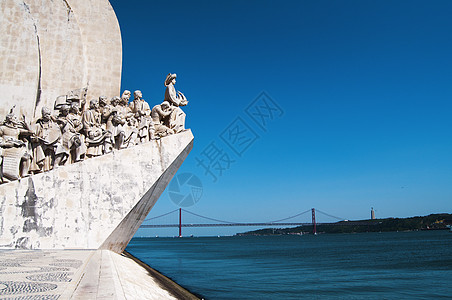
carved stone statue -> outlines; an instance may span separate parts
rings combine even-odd
[[[85,110],[87,91],[88,93],[88,88],[87,87],[74,90],[68,92],[67,97],[68,104],[72,107],[72,106],[77,105],[79,111],[83,111]]]
[[[119,105],[120,99],[119,97],[115,97],[111,99],[111,104],[108,108],[103,111],[103,117],[106,118],[106,130],[110,132],[111,134],[112,143],[115,149],[120,149],[123,147],[125,139],[125,131],[123,127],[126,122],[123,116]]]
[[[99,111],[101,115],[101,126],[103,130],[108,132],[109,136],[110,137],[105,140],[104,147],[104,153],[108,153],[112,151],[114,143],[114,139],[111,135],[112,132],[107,128],[108,124],[107,124],[112,114],[112,107],[109,102],[109,101],[106,96],[100,96],[99,99]],[[110,124],[111,126],[111,121]]]
[[[54,109],[56,110],[60,110],[61,106],[64,105],[68,105],[72,107],[72,106],[77,105],[79,111],[83,111],[86,109],[84,109],[86,102],[86,97],[88,89],[87,87],[83,88],[69,91],[68,93],[64,95],[58,96],[54,104]]]
[[[111,107],[108,100],[106,96],[100,96],[98,101],[99,105],[98,111],[100,112],[101,116],[101,125],[102,129],[106,130],[106,124],[111,112]]]
[[[134,100],[128,105],[134,115],[134,117],[138,122],[138,142],[142,143],[154,138],[154,127],[152,123],[152,119],[150,117],[150,113],[151,111],[148,103],[142,99],[142,95],[141,91],[137,90],[134,93]]]
[[[124,101],[125,103],[123,104],[128,105],[129,100],[131,96],[131,92],[128,90],[124,90],[122,95],[121,98],[120,102],[122,105]]]
[[[83,125],[80,119],[78,109],[78,105],[75,103],[70,107],[67,105],[62,106],[60,110],[60,114],[57,120],[61,127],[62,135],[62,144],[65,150],[68,155],[68,163],[72,163],[77,162],[83,160],[87,149],[85,144],[84,137],[81,133],[83,129]]]
[[[35,128],[35,135],[32,140],[34,141],[33,157],[34,157],[32,168],[33,171],[48,171],[52,169],[54,165],[58,166],[63,164],[67,158],[67,153],[61,143],[62,132],[54,117],[51,116],[51,112],[49,108],[44,106],[41,111],[42,117],[37,120]]]
[[[128,105],[128,103],[131,93],[126,89],[123,93],[121,98],[119,102],[118,109],[119,114],[124,118],[126,122],[123,126],[125,133],[125,139],[123,143],[123,147],[127,147],[131,145],[135,145],[137,143],[138,131],[138,121],[134,117],[134,115]]]
[[[86,153],[87,157],[92,157],[101,155],[105,153],[106,144],[110,144],[110,134],[106,131],[102,129],[101,124],[101,114],[99,111],[99,107],[98,100],[94,99],[90,101],[90,109],[83,112],[82,117],[82,122],[86,138],[85,141],[88,146]]]
[[[154,106],[151,112],[151,116],[154,124],[155,130],[155,136],[158,137],[164,137],[168,135],[174,134],[174,131],[168,127],[169,123],[169,118],[174,109],[175,108],[169,105],[168,101],[164,101],[162,104]]]
[[[54,104],[54,109],[60,112],[57,117],[51,116],[51,110],[47,107],[42,107],[41,116],[34,125],[33,131],[29,129],[24,117],[21,122],[12,112],[14,107],[0,126],[0,183],[20,178],[36,172],[48,171],[58,166],[76,162],[84,159],[109,153],[114,148],[119,150],[134,145],[180,132],[185,130],[185,114],[180,107],[189,104],[183,93],[175,90],[176,74],[169,73],[165,81],[165,100],[151,110],[148,103],[143,100],[141,91],[135,90],[133,101],[129,103],[131,92],[125,89],[121,97],[113,97],[110,102],[105,96],[100,96],[98,100],[90,100],[88,110],[84,109],[86,101],[87,88],[74,90],[65,95],[58,96]]]
[[[176,92],[174,85],[175,85],[177,75],[169,73],[165,80],[165,88],[166,86],[164,101],[168,101],[175,109],[173,109],[172,113],[169,118],[169,127],[174,130],[175,133],[177,133],[185,130],[185,119],[186,115],[179,106],[186,106],[188,103],[188,101],[182,92],[178,91]]]
[[[28,175],[32,157],[28,150],[28,144],[19,138],[22,135],[32,135],[32,133],[25,121],[26,120],[19,121],[16,115],[13,114],[14,106],[6,117],[4,122],[0,126],[0,136],[1,140],[0,145],[2,149],[2,181],[14,180]]]

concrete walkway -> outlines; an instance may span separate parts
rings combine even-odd
[[[25,299],[29,300],[42,299],[103,299],[176,299],[166,290],[161,287],[145,268],[130,258],[107,250],[35,250],[2,250],[0,254],[0,299]]]

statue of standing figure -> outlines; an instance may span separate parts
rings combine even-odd
[[[98,111],[100,112],[101,118],[101,127],[104,132],[108,132],[109,136],[110,137],[105,139],[105,140],[103,152],[104,154],[112,151],[114,143],[113,144],[113,139],[111,136],[112,132],[108,127],[108,120],[110,119],[112,112],[112,107],[109,102],[109,101],[106,96],[100,96],[99,99],[99,107]]]
[[[126,122],[124,117],[122,116],[120,106],[119,107],[120,97],[112,97],[110,106],[108,110],[104,111],[104,117],[106,117],[106,130],[111,133],[112,144],[114,148],[118,150],[123,147],[126,135],[123,125],[124,126]]]
[[[168,101],[173,108],[171,115],[169,117],[169,128],[173,130],[175,134],[181,132],[185,130],[185,120],[186,114],[179,108],[182,106],[186,106],[188,103],[188,101],[182,92],[176,91],[174,86],[176,82],[177,75],[169,73],[165,80],[165,88],[166,86],[164,101]]]
[[[138,122],[138,140],[141,144],[154,138],[154,126],[150,117],[151,110],[148,103],[142,98],[142,94],[140,90],[136,90],[134,93],[134,100],[128,105],[134,115],[134,117]]]
[[[62,134],[61,129],[56,120],[51,114],[51,110],[47,107],[44,106],[41,111],[41,118],[36,121],[35,135],[31,138],[34,142],[33,153],[34,160],[33,158],[32,170],[33,172],[48,171],[50,170],[55,166],[63,165],[67,157],[67,153],[61,143]]]
[[[83,127],[80,117],[77,103],[73,103],[69,108],[69,105],[63,105],[60,110],[60,114],[57,121],[60,125],[62,133],[62,144],[65,150],[68,155],[67,163],[72,163],[80,161],[84,159],[86,151],[85,139],[82,133]]]
[[[118,113],[125,121],[123,127],[125,134],[125,139],[123,143],[122,148],[126,148],[130,145],[135,145],[137,142],[138,130],[137,125],[138,127],[137,121],[134,117],[132,112],[128,104],[131,94],[130,90],[125,90],[122,95],[119,102],[118,109]]]
[[[21,136],[29,136],[33,134],[25,120],[25,117],[21,122],[13,112],[14,106],[6,117],[4,122],[0,126],[0,145],[2,152],[1,178],[2,182],[16,179],[27,176],[31,163],[32,157],[28,148],[28,143],[21,139]]]
[[[105,149],[110,146],[110,134],[106,131],[102,129],[101,122],[101,114],[99,111],[99,105],[98,100],[94,99],[90,101],[90,109],[83,112],[82,117],[82,122],[85,133],[86,139],[85,139],[87,146],[86,157],[92,157],[99,156],[105,153]]]

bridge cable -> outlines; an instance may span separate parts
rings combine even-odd
[[[225,221],[216,219],[203,216],[189,211],[184,209],[182,209],[183,211],[196,216],[213,221],[222,223],[231,224],[240,224],[242,223],[235,222]]]
[[[144,220],[143,222],[148,221],[162,217],[168,215],[177,211],[179,211],[179,209],[175,209],[177,210],[174,210],[170,212],[166,213],[156,217],[149,218]]]
[[[312,210],[310,209],[309,209],[305,211],[293,216],[286,218],[274,221],[268,222],[271,223],[275,223],[283,221],[294,218],[309,212]]]
[[[340,220],[344,220],[344,218],[337,217],[321,211],[317,209],[314,210],[317,212],[319,212],[327,216]]]

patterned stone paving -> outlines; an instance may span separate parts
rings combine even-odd
[[[68,259],[65,260],[59,259],[55,262],[50,264],[53,266],[66,267],[77,268],[81,266],[82,265],[82,261],[78,260]]]
[[[78,277],[82,273],[83,265],[86,264],[94,251],[86,250],[57,250],[55,251],[11,250],[0,251],[0,299],[46,300],[61,299],[61,296],[64,292],[75,288],[73,282],[78,281]]]
[[[167,290],[163,289],[149,274],[147,270],[131,259],[107,250],[60,250],[50,251],[28,250],[0,250],[0,299],[34,300],[75,299],[91,300],[128,299],[153,300],[174,299]]]
[[[46,281],[55,282],[70,282],[71,280],[69,276],[73,275],[73,272],[67,273],[69,272],[62,272],[58,273],[47,273],[34,275],[28,276],[26,278],[33,281],[48,282]]]
[[[58,285],[54,284],[46,283],[23,282],[18,282],[10,281],[8,282],[0,282],[0,284],[4,285],[6,287],[2,289],[1,288],[0,293],[4,295],[18,294],[29,293],[34,293],[45,292],[56,289]]]
[[[18,300],[54,300],[59,299],[60,296],[56,295],[37,295],[33,296],[22,296],[11,298],[5,298],[3,299]]]

